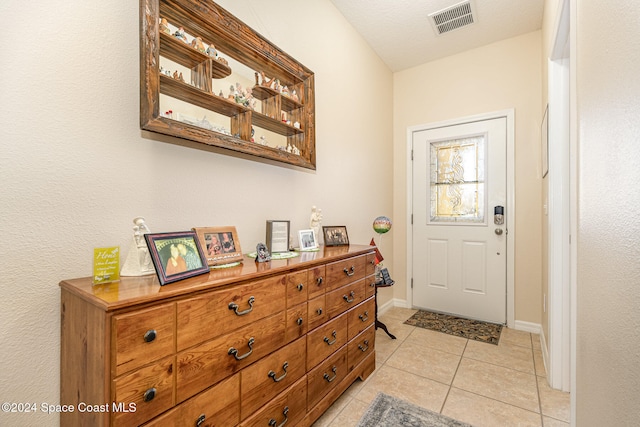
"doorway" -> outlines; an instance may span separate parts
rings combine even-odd
[[[513,325],[513,250],[514,246],[513,157],[513,110],[498,112],[413,127],[407,132],[410,156],[408,171],[409,230],[408,235],[408,275],[411,279],[407,293],[409,306],[508,325]]]

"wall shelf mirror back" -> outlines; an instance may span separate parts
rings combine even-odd
[[[141,65],[140,88],[140,121],[142,129],[194,142],[200,148],[217,147],[310,169],[316,169],[314,73],[211,0],[140,0],[140,59]]]

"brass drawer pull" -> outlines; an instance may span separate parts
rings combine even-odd
[[[149,343],[155,340],[157,336],[157,331],[152,329],[153,330],[148,330],[144,335],[144,341],[148,343]]]
[[[285,425],[288,420],[288,415],[287,417],[289,410],[289,406],[285,407],[283,411],[284,419],[281,424],[277,424],[277,421],[274,419],[270,419],[269,424],[270,427],[281,427]]]
[[[303,283],[299,283],[297,286],[297,288],[300,292],[301,291],[304,289],[304,285]]]
[[[298,318],[296,322],[297,324],[297,325],[301,326],[303,323],[303,318],[301,317],[299,318]]]
[[[352,267],[348,270],[345,268],[343,269],[344,273],[348,276],[353,276],[355,273],[355,268],[354,266],[350,266]]]
[[[334,337],[333,341],[330,341],[328,337],[325,336],[323,340],[328,345],[334,345],[337,340],[337,332],[335,329],[332,333],[333,339]]]
[[[205,414],[201,414],[196,421],[196,427],[199,427],[204,423],[206,419],[206,415]]]
[[[326,372],[323,376],[323,377],[326,381],[330,383],[331,382],[337,377],[337,367],[334,365],[332,369],[333,375],[331,378]]]
[[[242,356],[238,356],[238,350],[232,347],[228,350],[228,355],[233,355],[236,360],[242,360],[251,355],[253,350],[253,346],[255,341],[254,337],[251,337],[248,342],[249,351],[243,355]]]
[[[322,308],[318,308],[316,311],[318,315],[322,315],[323,311],[323,309]]]
[[[368,350],[369,346],[369,341],[367,340],[365,340],[363,344],[364,344],[364,348],[363,346],[359,344],[358,347],[362,352],[366,352]]]
[[[285,378],[287,374],[288,362],[285,362],[283,365],[283,372],[284,372],[282,376],[276,378],[276,374],[273,370],[269,371],[268,376],[269,377],[275,382],[279,382]]]
[[[362,322],[366,322],[369,318],[368,313],[368,311],[363,312],[365,313],[359,315],[359,317]]]
[[[348,297],[350,296],[344,295],[343,294],[343,299],[348,303],[352,303],[355,299],[355,291],[351,291],[349,295],[350,295],[351,298]]]
[[[230,305],[228,306],[230,310],[234,310],[235,314],[239,316],[245,315],[249,313],[253,310],[253,305],[255,301],[255,297],[251,296],[248,300],[248,302],[249,308],[243,311],[238,311],[239,306],[233,302],[228,304]]]
[[[147,390],[146,390],[143,396],[143,400],[146,402],[149,402],[154,399],[157,391],[156,388],[151,388]]]
[[[317,285],[317,286],[321,286],[323,282],[323,277],[321,276],[316,279]]]

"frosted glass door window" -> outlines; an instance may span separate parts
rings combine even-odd
[[[430,142],[430,222],[445,222],[469,224],[485,224],[485,172],[486,134],[460,139],[434,142]]]

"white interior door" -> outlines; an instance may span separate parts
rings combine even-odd
[[[423,129],[413,132],[412,141],[413,158],[412,195],[413,204],[412,247],[413,283],[412,300],[415,307],[498,323],[506,323],[507,255],[507,239],[506,218],[507,213],[506,168],[507,118],[500,117],[491,119]],[[503,224],[495,215],[501,207]]]

